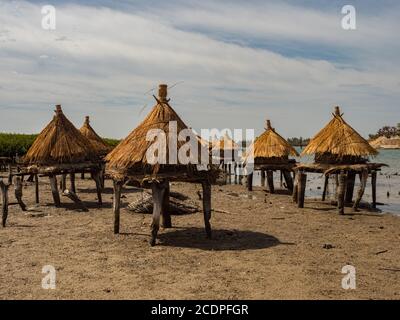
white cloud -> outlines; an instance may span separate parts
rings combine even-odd
[[[21,1],[17,13],[12,6],[2,3],[4,9],[0,16],[0,67],[0,113],[0,131],[39,131],[51,117],[52,104],[62,103],[67,114],[78,126],[83,120],[83,115],[91,114],[94,125],[103,136],[123,137],[136,125],[153,104],[151,94],[143,94],[161,82],[173,83],[184,81],[171,90],[172,103],[188,125],[195,128],[212,127],[262,128],[266,116],[270,117],[283,135],[313,135],[330,116],[331,107],[336,104],[344,105],[344,111],[358,129],[365,133],[372,131],[399,113],[395,107],[399,97],[398,67],[384,68],[388,64],[393,65],[398,60],[398,42],[392,42],[398,22],[392,18],[392,14],[376,18],[368,28],[345,38],[339,24],[333,14],[287,6],[241,6],[203,5],[196,11],[181,6],[164,13],[155,9],[150,12],[135,10],[124,12],[110,9],[72,5],[57,5],[57,31],[41,30],[40,6]],[[355,67],[338,65],[329,61],[288,57],[263,49],[222,41],[215,35],[222,32],[236,35],[238,40],[250,35],[257,39],[282,39],[324,44],[350,50],[358,58]],[[383,58],[375,55],[382,45],[388,46]],[[302,125],[298,125],[300,118],[315,120]],[[149,105],[139,117],[140,110],[145,104]]]

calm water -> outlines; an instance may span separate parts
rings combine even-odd
[[[384,204],[377,207],[384,212],[394,213],[400,215],[400,150],[382,150],[381,148],[379,155],[371,159],[371,162],[385,163],[390,167],[383,167],[377,178],[377,201]],[[306,197],[311,198],[320,198],[322,195],[323,179],[323,174],[312,173],[308,173],[308,180],[307,184]],[[367,188],[363,197],[363,201],[371,202],[371,187],[370,180],[368,180]],[[260,185],[261,177],[258,171],[254,173],[254,185]],[[313,162],[313,157],[301,157],[296,160],[300,161],[304,163]],[[275,185],[279,185],[280,181],[279,171],[274,174]],[[332,178],[329,184],[328,191],[332,191],[335,190],[334,180]],[[359,181],[356,178],[356,185],[355,194],[356,194]],[[333,197],[333,192],[329,192],[329,197]],[[297,147],[298,152],[302,150]]]

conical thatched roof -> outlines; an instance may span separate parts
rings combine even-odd
[[[23,159],[24,163],[29,164],[47,165],[54,164],[65,164],[78,163],[94,159],[95,151],[87,138],[83,136],[80,132],[66,117],[63,113],[60,105],[56,105],[55,115],[52,120],[42,131],[35,140]]]
[[[111,148],[94,130],[91,126],[90,123],[89,116],[85,116],[85,121],[83,125],[80,129],[80,132],[89,140],[97,155],[102,156],[106,155],[111,149]]]
[[[335,111],[333,114],[333,119],[314,137],[303,151],[301,155],[314,154],[318,157],[328,157],[332,156],[335,160],[355,158],[359,158],[367,156],[376,155],[378,152],[369,144],[367,140],[362,137],[349,125],[345,121],[342,117],[339,107],[335,107]]]
[[[213,150],[235,150],[239,149],[239,145],[225,132],[224,136],[219,139],[213,139],[212,143],[211,141],[211,146]]]
[[[275,158],[287,158],[290,156],[300,156],[297,152],[283,137],[279,135],[271,125],[270,120],[266,120],[266,125],[265,132],[255,139],[255,140],[250,146],[245,156],[246,160],[251,154],[255,159],[262,158],[266,159]]]
[[[194,136],[190,138],[196,145],[199,156],[200,154],[200,144],[194,132],[188,128],[178,115],[169,104],[169,99],[167,99],[167,85],[160,85],[159,90],[159,98],[154,97],[157,102],[151,111],[138,127],[136,128],[109,153],[105,158],[108,163],[108,169],[114,169],[120,171],[126,171],[130,169],[137,169],[150,165],[153,174],[159,172],[160,164],[155,164],[149,163],[146,157],[146,153],[154,141],[147,141],[146,136],[150,129],[159,129],[165,133],[166,139],[165,157],[169,165],[173,161],[169,159],[169,148],[173,147],[179,150],[182,145],[186,144],[186,141],[180,141],[176,138],[172,139],[173,135],[170,131],[169,123],[175,121],[177,134],[186,128]],[[187,165],[179,163],[179,157],[177,157],[177,165]],[[170,146],[171,141],[177,145],[175,146]]]
[[[378,148],[387,149],[400,149],[400,136],[397,136],[388,138],[384,136],[381,136],[371,141],[370,142],[371,146],[378,149]]]

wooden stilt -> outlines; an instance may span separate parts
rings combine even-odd
[[[346,182],[345,201],[345,203],[349,204],[352,203],[354,191],[355,182],[356,174],[355,172],[348,172]]]
[[[336,188],[335,193],[335,199],[338,200],[338,196],[339,182],[339,176],[336,172],[335,177],[335,184]]]
[[[292,196],[293,198],[293,202],[297,203],[298,201],[298,197],[299,181],[299,174],[298,172],[294,172],[294,184]]]
[[[2,227],[6,227],[6,223],[8,215],[8,191],[10,184],[4,184],[4,183],[1,179],[0,181],[0,189],[2,196]]]
[[[14,178],[15,192],[15,196],[19,205],[22,210],[22,211],[26,211],[26,206],[23,201],[22,199],[23,193],[23,189],[22,180],[20,177],[16,177]]]
[[[70,173],[70,191],[74,193],[75,194],[76,194],[75,179],[75,173]]]
[[[203,209],[205,228],[207,238],[211,238],[212,236],[211,224],[210,223],[212,206],[211,208],[211,185],[209,181],[204,181],[202,182],[203,196]]]
[[[35,187],[35,203],[38,204],[39,204],[40,201],[39,196],[39,185],[38,174],[36,174],[34,175]]]
[[[363,170],[361,174],[361,181],[357,195],[357,197],[353,205],[353,210],[356,211],[357,211],[363,195],[366,187],[368,176],[368,172],[367,170]]]
[[[339,214],[344,214],[345,200],[346,181],[346,174],[343,172],[345,171],[341,171],[339,177],[338,197],[338,203],[337,201],[338,210]]]
[[[290,192],[293,192],[293,180],[290,171],[285,170],[281,171],[281,172],[284,178],[287,188]]]
[[[10,163],[8,166],[8,184],[12,184],[12,180],[13,176],[12,171],[12,166]]]
[[[273,194],[274,192],[274,188],[273,175],[273,171],[271,170],[267,170],[266,174],[268,187],[270,193]]]
[[[329,183],[329,175],[325,175],[324,183],[324,187],[322,197],[322,201],[325,201],[326,200],[326,196]]]
[[[171,219],[169,202],[170,200],[170,186],[168,181],[166,184],[166,186],[164,192],[164,194],[162,204],[162,210],[161,214],[162,220],[162,224],[163,228],[170,228],[172,227],[172,223]]]
[[[284,187],[283,186],[283,173],[281,169],[280,171],[280,188]]]
[[[82,172],[81,175],[81,179],[84,180],[85,178],[85,172]]]
[[[92,175],[94,182],[95,180],[97,196],[99,205],[102,205],[102,191],[101,180],[100,173],[101,172],[97,171],[92,174]]]
[[[265,187],[265,180],[266,182],[265,175],[265,171],[263,170],[261,170],[261,186],[264,187]]]
[[[165,183],[163,183],[153,182],[151,185],[152,189],[153,207],[153,219],[151,227],[152,227],[150,245],[153,246],[156,244],[156,240],[160,224],[160,220],[163,202],[163,199],[165,191]]]
[[[122,187],[122,182],[113,180],[114,193],[113,202],[114,223],[114,234],[118,234],[120,229],[120,203]]]
[[[89,211],[84,204],[77,195],[73,192],[67,189],[65,189],[62,194],[63,196],[67,197],[80,207],[82,210],[86,212]]]
[[[62,193],[65,189],[67,189],[66,183],[66,179],[67,175],[66,174],[62,174],[60,182],[60,189]]]
[[[248,191],[252,191],[253,189],[253,172],[251,172],[251,173],[247,175],[247,187]]]
[[[305,194],[307,178],[307,175],[303,172],[299,172],[298,175],[299,175],[298,182],[298,201],[297,199],[298,207],[300,208],[304,208]]]
[[[377,173],[376,171],[372,171],[371,173],[371,177],[372,195],[372,207],[375,208],[376,208],[376,189],[377,177]]]
[[[53,198],[55,206],[58,207],[61,205],[59,192],[58,191],[57,180],[55,175],[49,175],[50,184]]]

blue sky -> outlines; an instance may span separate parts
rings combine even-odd
[[[53,104],[61,103],[67,116],[79,127],[87,114],[91,116],[93,125],[101,136],[121,138],[127,135],[143,118],[153,105],[152,91],[159,83],[178,84],[170,90],[171,103],[187,124],[198,130],[202,128],[254,128],[257,134],[261,132],[266,118],[270,118],[278,131],[285,136],[312,136],[329,120],[334,105],[340,105],[348,122],[365,136],[384,125],[394,125],[400,121],[400,21],[400,3],[396,1],[245,1],[108,1],[0,1],[0,132],[39,132],[52,117]],[[357,15],[357,30],[348,31],[341,29],[341,7],[347,4],[355,5]],[[41,5],[52,4],[56,7],[57,27],[54,31],[42,30],[41,25]]]

